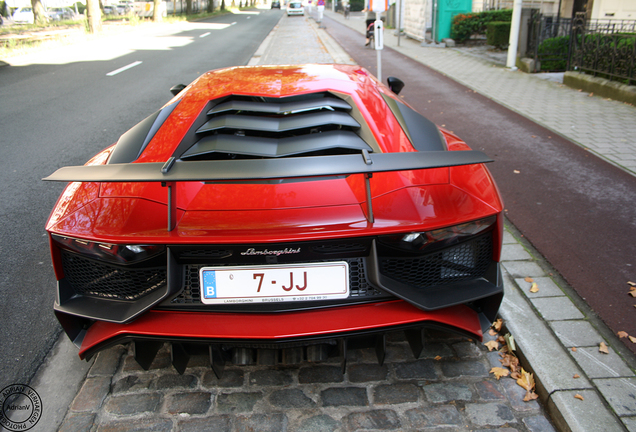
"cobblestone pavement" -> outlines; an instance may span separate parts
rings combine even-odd
[[[70,409],[60,431],[133,431],[142,430],[165,431],[277,431],[431,430],[460,431],[499,428],[506,431],[524,431],[549,432],[553,429],[538,401],[523,402],[525,391],[510,378],[495,379],[489,372],[491,367],[500,366],[498,352],[490,352],[480,343],[440,332],[429,332],[427,345],[418,360],[414,358],[401,332],[390,335],[387,344],[387,359],[383,366],[378,365],[374,349],[351,351],[345,375],[342,371],[340,356],[316,365],[308,362],[287,366],[228,366],[219,381],[207,364],[208,355],[194,356],[184,375],[178,375],[171,366],[167,348],[159,353],[149,371],[141,370],[129,349],[119,346],[100,353]]]

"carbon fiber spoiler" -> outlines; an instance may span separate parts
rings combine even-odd
[[[361,174],[365,176],[368,213],[367,217],[370,223],[374,222],[369,179],[373,173],[417,170],[487,163],[494,161],[480,151],[438,151],[395,153],[379,153],[371,155],[364,149],[361,155],[317,156],[219,161],[179,161],[172,157],[165,163],[135,163],[63,167],[42,180],[49,181],[74,182],[159,182],[168,187],[168,205],[169,209],[168,230],[174,230],[176,223],[176,190],[173,183],[195,181],[217,181],[262,180],[321,177]]]

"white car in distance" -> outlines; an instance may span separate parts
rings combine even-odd
[[[296,15],[304,15],[304,8],[301,1],[292,1],[287,4],[287,16]]]

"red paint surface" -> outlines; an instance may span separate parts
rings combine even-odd
[[[132,335],[143,336],[156,336],[172,338],[233,339],[282,341],[286,339],[326,335],[334,335],[365,330],[379,330],[386,327],[422,323],[438,323],[448,325],[472,334],[479,340],[483,338],[477,313],[470,308],[461,305],[428,312],[423,311],[403,301],[394,301],[372,304],[297,312],[269,314],[222,313],[151,311],[129,324],[119,324],[103,322],[96,322],[89,329],[82,343],[79,356],[83,359],[87,351],[115,337]]]

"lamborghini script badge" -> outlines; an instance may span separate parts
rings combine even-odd
[[[253,248],[249,248],[246,252],[241,252],[241,255],[247,256],[254,255],[275,255],[277,256],[289,254],[295,254],[300,253],[301,249],[299,248],[295,249],[291,248],[286,248],[283,250],[271,250],[266,249],[262,251],[257,250]]]

